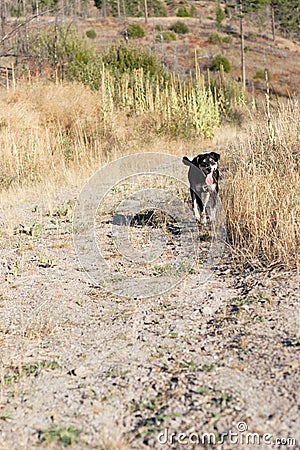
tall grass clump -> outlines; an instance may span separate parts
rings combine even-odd
[[[88,89],[76,83],[61,85],[50,83],[37,82],[31,85],[21,84],[8,91],[0,89],[0,148],[2,148],[0,166],[0,190],[12,188],[20,188],[49,180],[52,183],[66,179],[70,170],[78,171],[85,170],[93,164],[105,162],[105,148],[103,142],[105,136],[109,138],[109,131],[104,125],[99,114],[99,98]]]
[[[299,267],[300,257],[299,249],[300,245],[300,162],[299,137],[300,108],[298,102],[289,102],[289,105],[279,105],[278,111],[272,118],[267,114],[264,120],[249,129],[249,134],[247,139],[233,146],[227,156],[228,168],[223,188],[224,205],[227,211],[227,221],[230,240],[234,254],[242,261],[255,267],[269,267],[276,264],[287,267]]]

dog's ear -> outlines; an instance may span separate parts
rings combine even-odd
[[[185,155],[182,160],[183,164],[190,166],[192,164],[192,160],[191,162]]]
[[[196,157],[195,157],[193,161],[196,166],[200,167],[200,166],[205,158],[206,155],[204,154],[200,154]]]
[[[215,152],[210,152],[211,157],[217,162],[218,162],[220,158],[220,154],[219,154]]]

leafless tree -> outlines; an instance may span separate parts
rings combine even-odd
[[[144,11],[145,23],[149,22],[148,21],[148,7],[147,0],[144,0]]]
[[[242,79],[242,83],[244,90],[246,87],[246,75],[245,58],[244,39],[244,31],[243,14],[244,16],[243,9],[243,0],[240,0],[240,9],[239,13],[240,27],[240,36],[241,56],[241,65]]]

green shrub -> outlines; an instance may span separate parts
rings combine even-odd
[[[272,76],[269,70],[270,69],[259,69],[255,74],[253,78],[253,79],[258,80],[265,80],[266,78],[266,71],[267,73],[268,80],[271,80]]]
[[[217,32],[213,32],[215,33],[210,34],[208,38],[208,42],[212,44],[218,44],[222,43],[222,38]]]
[[[94,39],[98,36],[97,35],[94,29],[91,29],[86,31],[86,36],[90,39]]]
[[[106,53],[102,55],[102,60],[105,67],[116,72],[121,74],[127,72],[131,72],[137,69],[143,69],[144,73],[148,74],[151,76],[163,76],[165,72],[162,65],[153,52],[149,49],[141,49],[133,45],[120,44],[115,46],[110,47]]]
[[[190,9],[190,17],[196,18],[197,16],[198,18],[198,14],[197,9],[193,4]]]
[[[81,37],[73,27],[58,27],[50,26],[40,30],[39,32],[34,32],[29,35],[29,43],[27,55],[38,68],[42,68],[47,67],[53,69],[53,76],[64,77],[71,77],[73,72],[78,65],[86,64],[95,57],[94,51],[86,40]]]
[[[177,16],[178,17],[189,17],[190,15],[187,9],[185,8],[187,7],[180,7],[179,9],[178,7]]]
[[[216,10],[216,22],[218,30],[221,30],[222,28],[222,21],[224,20],[225,16],[225,14],[220,4],[220,2],[219,1]]]
[[[159,79],[162,84],[169,79],[169,75],[155,55],[150,49],[139,48],[133,45],[122,43],[122,44],[111,46],[106,52],[99,55],[85,65],[77,66],[77,70],[74,74],[73,78],[81,82],[95,90],[102,89],[103,85],[104,73],[111,79],[110,83],[118,86],[124,77],[128,77],[128,81],[141,69],[143,78],[151,83]],[[115,89],[112,85],[111,89]]]
[[[153,11],[153,16],[158,17],[163,17],[167,16],[167,10],[164,4],[161,0],[152,0],[152,2],[148,7],[150,6]]]
[[[128,34],[129,38],[141,38],[145,37],[145,32],[143,28],[138,24],[130,24],[127,29]]]
[[[169,42],[177,40],[176,39],[176,34],[175,32],[170,30],[167,30],[162,32],[163,39],[165,42]]]
[[[168,28],[172,31],[173,31],[178,34],[185,34],[189,33],[189,29],[187,25],[183,22],[181,21],[177,21],[172,25]]]
[[[232,44],[233,40],[232,36],[228,35],[224,36],[222,40],[223,42],[224,43],[228,44]]]
[[[219,71],[222,65],[225,73],[229,73],[231,69],[231,67],[229,61],[225,56],[221,55],[217,55],[212,61],[210,68],[214,71]]]
[[[253,32],[249,32],[248,37],[249,40],[253,42],[256,42],[257,40],[257,34]]]

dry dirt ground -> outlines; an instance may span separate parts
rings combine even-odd
[[[191,270],[178,286],[164,294],[144,299],[122,298],[94,286],[78,260],[72,239],[72,217],[76,196],[65,194],[49,209],[35,200],[19,207],[12,232],[3,231],[1,237],[0,341],[1,345],[0,412],[0,450],[71,447],[75,449],[212,448],[236,449],[271,448],[300,448],[299,397],[299,279],[296,273],[277,268],[268,272],[240,271],[225,252],[220,262],[213,267],[205,283],[199,283],[199,273]],[[4,228],[6,219],[3,212],[1,219]],[[105,225],[109,237],[109,221]]]

